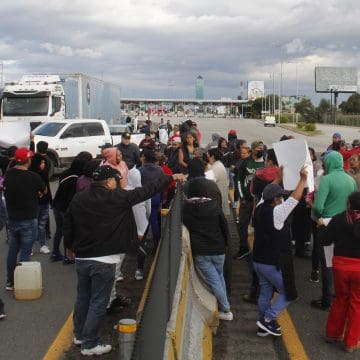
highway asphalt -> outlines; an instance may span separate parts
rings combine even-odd
[[[3,230],[0,235],[0,297],[4,300],[8,319],[0,322],[0,332],[1,336],[0,349],[0,359],[17,359],[39,360],[44,355],[72,310],[75,296],[76,284],[76,278],[73,266],[65,266],[60,263],[49,263],[49,255],[38,254],[38,245],[36,245],[33,260],[40,261],[42,265],[44,290],[41,299],[33,301],[18,301],[14,299],[13,293],[5,291],[7,247],[5,233]],[[310,359],[336,359],[340,358],[353,359],[359,358],[359,354],[346,354],[337,346],[325,344],[322,337],[327,313],[313,309],[309,305],[310,300],[320,295],[320,286],[306,281],[310,271],[310,260],[296,259],[297,277],[300,297],[298,301],[291,305],[289,310]],[[237,129],[238,137],[247,139],[249,144],[255,140],[262,140],[268,145],[279,140],[282,135],[292,132],[278,126],[274,128],[264,127],[260,120],[224,118],[195,118],[203,135],[202,144],[209,142],[212,133],[217,132],[226,138],[229,128]],[[309,145],[314,147],[318,152],[322,152],[330,144],[332,132],[340,131],[348,142],[360,137],[359,129],[336,126],[320,125],[321,135],[307,138]],[[171,118],[171,123],[174,124],[181,119]],[[51,230],[54,234],[54,222],[51,218]],[[292,134],[296,137],[304,137],[299,134]]]

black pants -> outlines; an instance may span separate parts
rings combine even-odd
[[[295,255],[300,256],[305,256],[305,242],[310,242],[311,226],[311,209],[306,207],[306,204],[304,198],[302,198],[294,210],[292,227],[293,231],[293,237],[295,241]]]
[[[249,248],[248,241],[248,227],[250,223],[253,209],[253,200],[246,200],[241,202],[240,210],[239,215],[238,230],[240,241],[240,248],[243,249],[247,249]]]

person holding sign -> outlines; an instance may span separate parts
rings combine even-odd
[[[271,183],[264,188],[262,199],[255,209],[254,220],[254,241],[253,254],[254,268],[259,278],[260,292],[258,300],[259,316],[257,323],[259,336],[265,336],[269,334],[276,336],[281,336],[281,330],[277,322],[278,315],[289,305],[291,301],[297,299],[297,292],[295,286],[291,239],[290,225],[287,220],[290,214],[298,204],[302,196],[307,179],[308,172],[303,166],[300,171],[300,179],[295,189],[285,202],[282,197],[289,194],[280,185]],[[279,295],[272,301],[275,289]]]

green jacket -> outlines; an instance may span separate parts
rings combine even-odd
[[[324,157],[324,166],[326,175],[321,179],[318,191],[316,193],[313,209],[314,213],[317,218],[330,218],[342,212],[346,209],[348,196],[353,192],[357,190],[356,184],[353,178],[344,172],[343,167],[343,158],[341,154],[335,151],[333,151]]]

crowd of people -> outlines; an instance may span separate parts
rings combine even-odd
[[[29,148],[9,147],[6,156],[0,157],[0,191],[5,201],[0,201],[0,229],[5,228],[8,240],[6,291],[14,290],[14,271],[18,261],[29,261],[39,242],[39,252],[48,255],[53,262],[62,262],[66,265],[76,264],[78,283],[74,314],[74,344],[81,346],[82,355],[99,355],[111,351],[111,346],[99,343],[99,330],[106,313],[129,304],[130,299],[116,293],[116,282],[123,280],[121,266],[126,254],[138,257],[133,279],[141,281],[144,277],[144,262],[149,253],[147,245],[152,238],[152,255],[156,252],[160,239],[160,208],[169,206],[176,191],[175,181],[183,183],[184,194],[183,221],[189,231],[194,262],[217,299],[220,320],[233,320],[229,297],[231,290],[231,262],[247,258],[251,268],[252,284],[242,300],[258,304],[259,312],[257,336],[281,336],[281,330],[276,317],[297,297],[293,256],[312,258],[308,281],[322,282],[321,298],[312,300],[311,305],[317,309],[330,310],[326,331],[327,341],[343,341],[346,351],[353,351],[360,348],[360,301],[359,295],[360,285],[360,141],[354,140],[351,147],[346,145],[338,132],[334,134],[333,141],[319,158],[313,149],[309,148],[315,179],[315,192],[307,189],[308,171],[304,168],[298,169],[298,185],[290,191],[283,190],[283,169],[278,163],[275,151],[259,140],[248,141],[238,138],[236,129],[229,129],[226,138],[214,133],[209,144],[201,146],[201,133],[196,122],[190,120],[174,125],[161,120],[157,128],[148,120],[140,130],[146,135],[138,146],[131,142],[131,133],[123,134],[121,143],[115,146],[108,144],[101,146],[101,159],[94,159],[90,153],[84,151],[77,155],[69,168],[59,175],[56,192],[52,195],[49,178],[50,162],[47,156],[47,142],[41,141],[35,145],[31,136]],[[239,235],[239,248],[235,255],[230,252],[228,222],[233,211]],[[55,232],[51,237],[49,222],[50,208],[54,214]],[[5,317],[4,303],[0,300],[0,319]],[[283,136],[279,141],[290,141],[292,136]],[[279,294],[273,302],[274,291]],[[253,227],[254,236],[248,236]],[[229,199],[229,188],[233,194]]]

